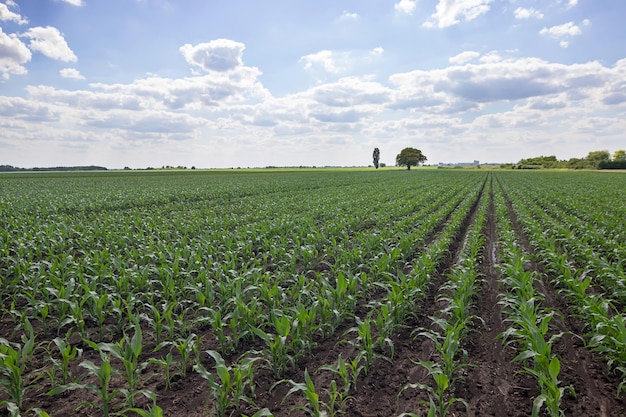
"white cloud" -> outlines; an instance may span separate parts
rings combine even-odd
[[[74,6],[78,6],[79,7],[84,5],[83,1],[81,0],[57,0]]]
[[[576,6],[577,6],[578,2],[578,0],[568,0],[568,8],[572,8]]]
[[[206,75],[174,79],[155,76],[136,80],[128,84],[113,84],[93,83],[89,85],[90,90],[63,90],[48,86],[30,86],[26,88],[29,96],[42,102],[86,110],[91,109],[99,111],[118,110],[141,111],[191,111],[200,109],[220,111],[222,107],[266,98],[270,95],[257,79],[260,73],[256,68],[241,67],[235,70],[224,73],[216,72]]]
[[[473,64],[456,65],[443,69],[402,73],[391,76],[390,81],[395,86],[393,108],[426,111],[436,113],[453,113],[483,106],[487,104],[505,101],[513,102],[565,93],[575,93],[574,96],[584,97],[586,91],[595,91],[610,80],[619,78],[617,71],[609,71],[597,62],[591,62],[584,64],[568,65],[552,63],[536,58],[500,59],[496,61]],[[617,84],[611,91],[619,89]],[[605,97],[611,94],[607,92]]]
[[[355,20],[359,19],[360,16],[355,12],[348,12],[344,10],[339,18],[339,20]]]
[[[218,39],[205,43],[201,43],[194,46],[190,44],[183,45],[180,49],[181,52],[190,65],[199,67],[208,72],[212,71],[223,72],[229,71],[243,65],[242,57],[245,45],[242,43],[227,39]]]
[[[503,60],[502,56],[496,51],[490,51],[482,56],[481,55],[480,62],[485,63],[492,63],[499,62]]]
[[[8,4],[0,3],[0,21],[11,21],[21,25],[28,23],[28,20],[17,13],[10,11],[8,6],[15,6],[15,3],[11,2],[6,2]]]
[[[449,62],[456,65],[461,64],[463,64],[472,60],[480,56],[480,53],[473,51],[465,51],[453,57],[449,58]]]
[[[514,12],[516,20],[517,19],[526,19],[533,18],[542,19],[544,16],[544,14],[537,10],[533,8],[528,8],[518,7]]]
[[[539,33],[540,35],[545,36],[549,36],[555,39],[560,39],[559,46],[566,49],[569,45],[569,38],[573,36],[578,36],[582,34],[581,28],[572,22],[568,22],[561,25],[553,26],[549,28],[543,28]],[[587,19],[586,19],[582,22],[583,26],[588,26],[592,23]]]
[[[99,128],[112,129],[121,129],[141,133],[190,133],[197,127],[209,124],[208,120],[184,114],[175,113],[164,111],[147,111],[139,113],[133,113],[118,111],[113,111],[105,114],[98,118],[92,118],[87,122],[88,126]]]
[[[416,7],[416,1],[414,0],[400,0],[400,2],[399,2],[394,5],[394,9],[399,12],[411,15]]]
[[[9,79],[10,75],[14,74],[21,75],[28,73],[24,65],[31,60],[32,55],[30,50],[26,46],[15,34],[5,34],[0,26],[0,71],[4,80]]]
[[[84,80],[85,78],[80,72],[80,71],[74,68],[66,68],[60,70],[60,75],[65,78]]]
[[[364,105],[379,104],[388,102],[390,90],[379,83],[356,77],[347,77],[334,82],[315,87],[306,93],[307,96],[313,98],[316,102],[332,107],[342,107],[351,108]]]
[[[59,30],[50,26],[45,27],[35,27],[31,28],[26,32],[19,36],[30,38],[31,40],[28,45],[31,50],[40,52],[50,58],[67,62],[73,62],[77,61],[77,57],[69,47],[63,36]]]
[[[543,28],[539,33],[540,35],[549,36],[557,38],[568,36],[574,36],[581,35],[582,33],[581,29],[571,21],[561,25],[553,26],[549,28]]]
[[[304,68],[309,70],[316,68],[322,68],[325,72],[337,74],[345,69],[346,54],[335,52],[328,50],[323,50],[315,53],[302,56],[299,61],[300,62],[304,63]]]
[[[29,100],[19,97],[14,97],[0,96],[0,121],[2,117],[4,117],[18,120],[34,122],[47,121],[53,121],[58,119],[57,115],[55,115],[47,105],[33,100]]]
[[[494,0],[440,0],[436,7],[436,12],[431,16],[431,20],[424,23],[424,26],[429,28],[435,26],[435,22],[438,28],[445,28],[460,23],[460,19],[470,21],[487,12],[490,10],[490,3]]]
[[[379,56],[383,54],[384,53],[384,49],[381,47],[375,47],[370,51],[370,55],[377,56]]]

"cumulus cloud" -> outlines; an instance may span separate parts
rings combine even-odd
[[[14,34],[5,34],[0,26],[0,71],[2,74],[3,79],[8,80],[11,74],[21,75],[26,74],[27,70],[23,65],[31,60],[32,56],[31,52],[23,42]]]
[[[20,25],[27,24],[29,19],[23,18],[20,14],[13,12],[9,10],[9,6],[15,6],[15,3],[11,2],[6,2],[8,4],[0,3],[0,21],[11,21]]]
[[[60,31],[54,27],[48,26],[46,27],[35,27],[31,28],[26,32],[19,36],[31,39],[28,46],[31,50],[40,52],[50,58],[67,62],[76,62],[77,58],[73,51],[72,52]]]
[[[549,28],[545,27],[538,33],[543,36],[547,36],[551,37],[555,39],[560,39],[560,46],[563,48],[567,48],[569,44],[569,38],[574,36],[578,36],[582,34],[582,29],[571,21],[563,24],[550,27]],[[582,24],[585,26],[589,26],[591,22],[587,19],[585,19]]]
[[[352,107],[373,104],[381,104],[387,102],[390,94],[390,90],[379,83],[356,77],[346,77],[332,83],[328,83],[312,89],[306,94],[316,102],[332,107]]]
[[[65,78],[84,80],[85,78],[80,72],[80,71],[74,68],[66,68],[60,70],[60,75]]]
[[[576,36],[582,34],[581,28],[570,21],[561,25],[553,26],[549,28],[544,28],[540,31],[540,35],[549,36],[557,38],[568,36]]]
[[[463,64],[473,60],[474,59],[480,56],[480,53],[473,51],[465,51],[453,57],[449,58],[449,62],[452,64]]]
[[[36,121],[36,122],[57,120],[58,116],[46,105],[33,100],[29,100],[19,97],[12,97],[0,96],[0,117],[4,117],[27,121]]]
[[[245,45],[242,43],[227,39],[218,39],[205,43],[201,43],[196,45],[186,44],[181,47],[180,50],[186,60],[190,65],[198,67],[207,72],[215,71],[218,72],[224,72],[232,70],[243,65],[242,57]]]
[[[414,0],[400,0],[400,2],[399,2],[394,5],[394,9],[399,12],[411,15],[416,7],[416,1]]]
[[[461,19],[465,21],[470,21],[487,12],[490,10],[490,4],[494,0],[439,0],[436,8],[436,12],[431,16],[431,20],[424,23],[424,26],[430,28],[436,26],[439,28],[445,28],[460,23]]]
[[[266,97],[270,95],[257,79],[260,73],[256,68],[240,67],[236,71],[220,72],[199,76],[174,79],[155,76],[139,79],[127,84],[113,84],[93,83],[89,85],[90,90],[64,90],[46,86],[30,86],[26,88],[30,97],[42,101],[84,109],[141,111],[146,110],[190,110],[204,108],[217,108],[225,104],[234,104]]]
[[[323,50],[312,54],[305,55],[300,58],[299,62],[304,63],[304,68],[308,70],[316,68],[320,68],[329,73],[338,73],[345,69],[346,54],[335,52],[328,50]]]
[[[88,121],[88,125],[95,127],[110,129],[121,129],[141,133],[190,133],[197,127],[208,124],[207,120],[195,117],[185,114],[174,113],[163,111],[150,111],[136,114],[125,112],[114,111],[106,114],[100,118],[95,118]]]
[[[30,99],[43,103],[48,103],[60,106],[65,106],[86,111],[93,109],[100,111],[119,109],[128,110],[138,110],[142,108],[142,103],[139,97],[124,93],[110,94],[101,92],[85,90],[67,90],[57,89],[52,86],[28,86],[26,90]]]
[[[518,19],[527,19],[532,18],[543,19],[544,15],[544,14],[537,10],[533,8],[528,8],[518,7],[514,12],[515,18]]]
[[[393,108],[416,109],[438,113],[452,113],[478,107],[488,103],[507,101],[511,102],[569,92],[581,93],[587,90],[594,90],[605,84],[607,79],[615,78],[601,65],[596,62],[566,66],[568,65],[552,63],[536,58],[522,58],[518,59],[501,59],[497,61],[474,64],[455,65],[444,69],[425,71],[421,70],[397,74],[390,77],[390,81],[395,87]]]

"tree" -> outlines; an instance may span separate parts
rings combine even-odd
[[[373,162],[376,169],[378,169],[379,165],[379,163],[380,153],[379,148],[375,148],[373,152]]]
[[[595,151],[589,152],[588,156],[586,158],[587,161],[591,162],[594,167],[598,165],[601,162],[605,162],[610,160],[610,155],[609,151],[605,150],[601,150],[603,151]]]
[[[407,166],[407,170],[411,170],[411,166],[416,166],[426,161],[427,160],[426,156],[422,154],[421,150],[410,147],[404,148],[396,158],[396,165],[401,166]]]
[[[624,150],[618,150],[614,152],[613,156],[613,160],[616,161],[626,161],[626,151]]]

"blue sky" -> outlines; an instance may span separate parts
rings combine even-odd
[[[402,148],[409,146],[421,149],[430,162],[514,162],[530,156],[555,155],[560,159],[586,156],[589,151],[625,149],[626,145],[626,4],[623,0],[321,0],[316,2],[291,0],[0,0],[0,163],[18,166],[103,165],[110,168],[159,166],[234,167],[305,165],[369,165],[374,147],[381,148],[381,161],[391,165]]]

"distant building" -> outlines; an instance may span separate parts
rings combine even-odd
[[[475,160],[472,162],[468,162],[450,163],[446,163],[440,162],[439,161],[438,166],[444,166],[451,167],[458,166],[456,167],[475,166],[479,166],[481,161]]]

